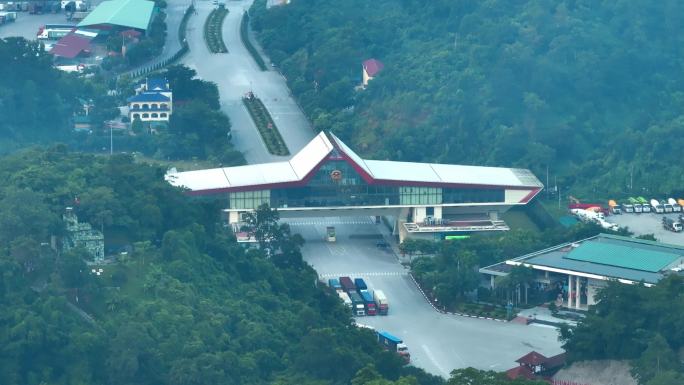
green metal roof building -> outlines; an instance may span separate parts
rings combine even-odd
[[[494,288],[494,277],[499,276],[506,276],[514,266],[524,265],[532,268],[538,272],[536,281],[542,289],[559,289],[562,295],[563,304],[569,307],[582,309],[595,303],[595,295],[598,289],[606,285],[607,281],[614,280],[628,284],[643,282],[646,286],[652,286],[669,274],[680,274],[684,269],[684,246],[667,244],[621,236],[600,234],[594,237],[575,242],[563,244],[529,254],[479,269],[481,273],[490,276],[490,285]]]
[[[155,9],[155,5],[153,1],[141,0],[111,0],[104,1],[99,5],[84,19],[78,25],[78,27],[87,27],[96,28],[99,26],[115,26],[135,29],[145,31],[148,29],[154,15]]]

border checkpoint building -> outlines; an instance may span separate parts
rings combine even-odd
[[[541,191],[543,185],[529,170],[525,169],[371,160],[362,159],[332,133],[321,132],[288,161],[182,172],[169,172],[165,177],[170,184],[187,189],[189,196],[222,195],[226,197],[228,220],[236,229],[244,214],[264,204],[277,208],[281,218],[341,216],[388,216],[394,218],[393,233],[399,235],[400,241],[409,237],[416,238],[441,239],[449,235],[462,235],[484,231],[505,231],[510,229],[501,218],[501,214],[514,206],[525,205]]]

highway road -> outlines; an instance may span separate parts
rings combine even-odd
[[[251,6],[252,0],[228,1],[226,5],[229,11],[223,26],[223,38],[229,52],[225,54],[210,54],[203,38],[203,24],[213,7],[209,1],[200,1],[196,3],[198,14],[191,18],[188,27],[188,40],[191,52],[183,59],[183,63],[196,71],[202,79],[215,82],[219,88],[222,110],[230,117],[232,124],[233,143],[237,149],[243,152],[248,163],[261,163],[285,160],[289,158],[276,156],[269,154],[241,99],[250,90],[262,100],[272,116],[284,139],[291,154],[294,154],[314,137],[314,133],[308,121],[290,94],[285,79],[275,70],[261,71],[243,45],[240,38],[240,23],[243,13]]]
[[[402,338],[410,348],[413,364],[433,374],[447,377],[453,369],[471,367],[486,370],[504,371],[517,365],[514,360],[533,350],[549,356],[562,352],[556,329],[544,326],[524,325],[442,314],[434,310],[426,301],[391,250],[376,248],[376,242],[386,232],[381,225],[376,225],[371,217],[288,219],[293,231],[302,234],[306,241],[303,251],[305,260],[314,267],[322,278],[336,277],[346,275],[364,278],[371,289],[382,289],[388,297],[390,305],[389,316],[358,317],[356,322],[385,330]],[[324,241],[325,227],[330,224],[336,227],[337,242],[329,243]]]

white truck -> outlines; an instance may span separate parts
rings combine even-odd
[[[682,206],[673,198],[668,198],[668,203],[672,206],[673,210],[673,212],[682,212]]]
[[[388,315],[389,305],[387,298],[382,290],[374,290],[373,293],[374,301],[376,302],[378,309],[379,314],[382,315]]]
[[[350,309],[352,308],[352,302],[348,294],[342,291],[337,291],[338,295],[342,300],[346,306]]]
[[[664,214],[664,208],[662,204],[657,200],[655,199],[651,199],[650,201],[650,205],[653,212],[662,214],[663,212]]]

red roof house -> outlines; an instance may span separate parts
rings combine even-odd
[[[49,53],[54,55],[72,59],[79,55],[82,51],[89,51],[90,47],[90,39],[76,34],[72,32],[60,39],[53,47]]]
[[[377,74],[383,70],[384,65],[381,61],[371,58],[363,62],[363,83],[364,87],[367,86],[369,80],[372,80]]]
[[[506,375],[510,380],[514,380],[519,378],[523,378],[528,380],[532,380],[536,378],[535,374],[526,366],[520,366],[510,369],[506,371]]]

